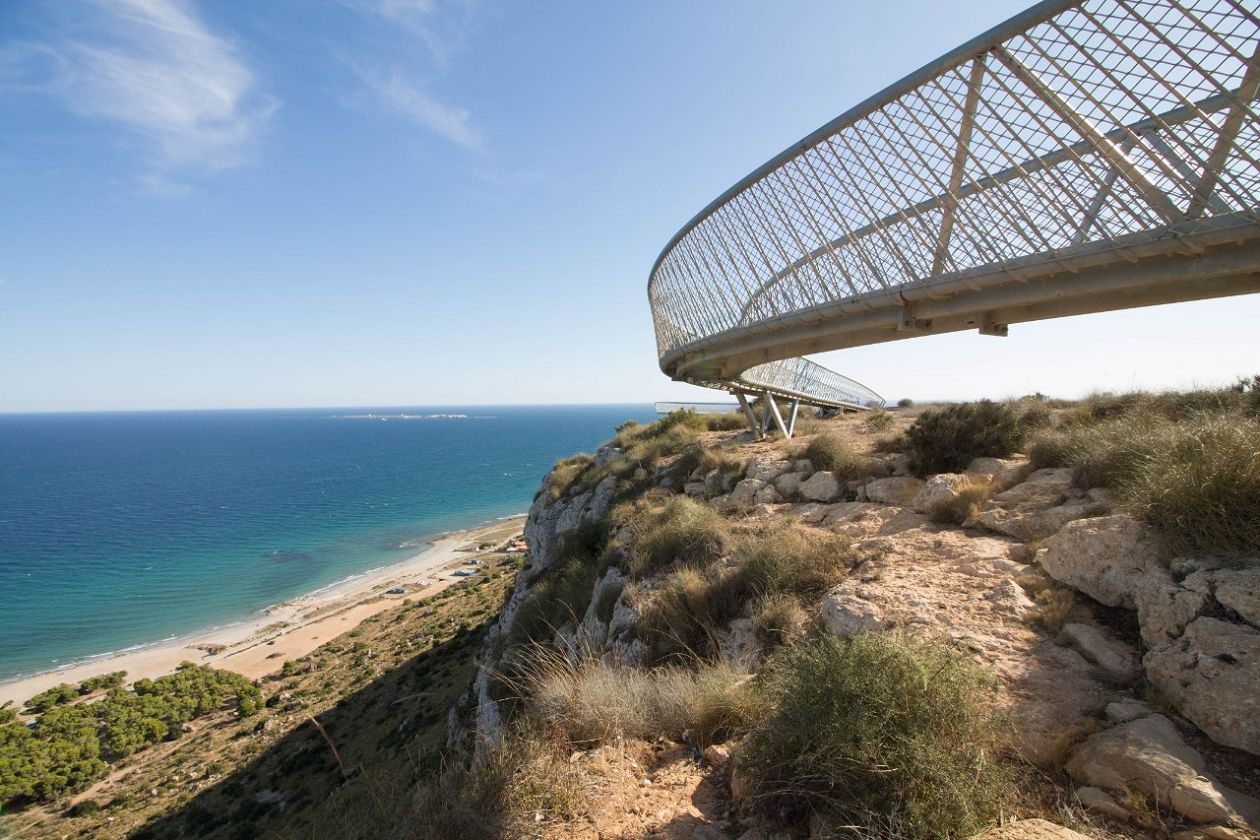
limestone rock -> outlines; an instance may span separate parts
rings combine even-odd
[[[789,499],[796,496],[802,483],[807,479],[808,473],[801,471],[795,471],[781,475],[775,479],[773,483],[775,488],[784,499]]]
[[[1044,539],[1057,533],[1069,522],[1089,516],[1097,509],[1093,504],[1066,504],[1044,509],[1027,511],[1011,510],[994,503],[987,503],[976,517],[976,523],[995,532],[1007,535],[1024,542]]]
[[[1106,707],[1106,714],[1109,720],[1115,723],[1126,723],[1155,713],[1153,708],[1148,704],[1139,700],[1126,698],[1121,700],[1108,703]]]
[[[1087,836],[1075,831],[1038,818],[1017,820],[973,836],[970,840],[1090,840]]]
[[[704,479],[705,491],[708,496],[713,497],[728,493],[733,489],[735,482],[736,474],[725,474],[716,468],[706,473]]]
[[[1101,788],[1090,786],[1084,786],[1076,790],[1076,796],[1083,807],[1090,811],[1108,816],[1121,821],[1128,821],[1131,817],[1130,812],[1124,808],[1109,794]]]
[[[793,464],[792,471],[808,474],[812,474],[814,471],[814,467],[812,461],[807,458],[801,458],[794,461]]]
[[[1037,559],[1048,574],[1057,580],[1087,594],[1105,605],[1135,608],[1134,590],[1143,576],[1158,563],[1158,550],[1154,540],[1141,525],[1127,515],[1118,515],[1078,520],[1068,523],[1055,535],[1045,540],[1045,551],[1039,552]]]
[[[996,609],[1017,619],[1022,620],[1036,612],[1037,607],[1015,580],[1007,578],[995,587],[986,597],[992,603]]]
[[[760,504],[777,504],[783,500],[776,488],[773,484],[769,484],[757,491],[754,496],[755,503]]]
[[[705,495],[706,491],[706,485],[704,481],[690,481],[684,484],[683,490],[686,495],[696,497]]]
[[[744,479],[737,483],[729,496],[730,505],[736,507],[754,505],[756,493],[767,484],[759,479]]]
[[[754,458],[750,463],[745,474],[746,478],[766,482],[772,482],[781,475],[792,470],[792,462],[787,460],[765,460]]]
[[[1147,674],[1152,684],[1188,718],[1216,742],[1260,756],[1260,632],[1249,627],[1204,616],[1191,621],[1178,641],[1147,653],[1145,660]]]
[[[1079,623],[1066,623],[1062,629],[1062,636],[1075,647],[1093,664],[1111,680],[1120,684],[1129,684],[1136,681],[1141,671],[1136,651],[1098,628],[1091,625]]]
[[[1092,735],[1073,750],[1066,767],[1074,778],[1111,791],[1138,790],[1153,796],[1159,805],[1172,808],[1187,818],[1201,822],[1220,822],[1239,825],[1254,817],[1258,803],[1221,785],[1205,773],[1202,756],[1182,740],[1171,721],[1162,715],[1154,714]]]
[[[883,614],[878,606],[862,598],[842,584],[823,597],[821,613],[823,622],[833,634],[844,639],[862,632],[877,630],[883,625]]]
[[[799,485],[798,492],[803,499],[824,502],[834,501],[840,494],[840,487],[839,482],[833,472],[827,471],[818,471]]]
[[[1237,614],[1242,620],[1260,629],[1260,567],[1241,570],[1222,570],[1215,573],[1215,598],[1223,606]]]
[[[1033,472],[1022,482],[996,495],[994,499],[1006,507],[1033,510],[1058,506],[1064,502],[1072,487],[1072,470],[1064,468],[1047,468]]]
[[[957,497],[957,489],[967,481],[967,477],[961,474],[953,473],[941,473],[929,477],[912,502],[912,506],[918,513],[929,513],[933,507],[951,502]]]
[[[1151,649],[1161,648],[1180,637],[1188,623],[1209,609],[1211,601],[1210,582],[1206,572],[1197,572],[1188,576],[1181,583],[1176,582],[1168,571],[1161,566],[1154,566],[1136,583],[1133,595],[1138,615],[1140,631],[1144,644]]]
[[[1014,458],[1008,459],[981,457],[973,460],[967,467],[965,472],[969,474],[988,476],[995,492],[1002,492],[1026,480],[1032,472],[1031,464],[1025,459]]]
[[[752,672],[759,666],[761,659],[761,646],[758,640],[755,623],[751,618],[736,618],[731,621],[727,630],[717,635],[719,654],[724,661],[740,672]]]
[[[903,506],[910,506],[924,486],[925,482],[919,479],[911,477],[890,477],[877,479],[866,484],[864,489],[867,499],[873,502]]]
[[[871,456],[868,462],[871,476],[876,477],[898,477],[911,475],[910,468],[910,456],[899,453],[878,453]]]

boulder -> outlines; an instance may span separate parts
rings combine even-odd
[[[907,476],[911,475],[910,468],[910,456],[899,453],[878,453],[870,456],[868,463],[871,477],[882,477]]]
[[[965,473],[976,475],[982,475],[988,477],[995,492],[1002,492],[1026,480],[1032,472],[1031,464],[1025,459],[1008,459],[981,457],[973,460],[966,468]]]
[[[1158,805],[1171,808],[1189,819],[1200,822],[1218,822],[1241,826],[1254,817],[1260,803],[1225,787],[1204,772],[1205,764],[1201,755],[1183,741],[1170,720],[1163,715],[1153,714],[1092,735],[1074,749],[1066,765],[1068,772],[1077,780],[1111,791],[1137,790],[1153,797]]]
[[[1128,821],[1131,817],[1130,812],[1124,808],[1109,794],[1101,788],[1090,786],[1084,786],[1076,790],[1077,799],[1087,810],[1122,821]]]
[[[1215,598],[1220,605],[1232,611],[1240,618],[1253,626],[1260,628],[1260,567],[1240,570],[1222,570],[1215,573]]]
[[[1103,630],[1092,625],[1077,623],[1066,623],[1062,629],[1062,637],[1076,648],[1111,681],[1125,686],[1136,681],[1141,672],[1136,650],[1116,639]]]
[[[815,473],[807,480],[801,482],[798,488],[799,495],[806,500],[828,502],[835,500],[840,494],[840,484],[834,473],[827,471],[820,471]]]
[[[968,482],[968,478],[962,474],[952,473],[940,473],[929,477],[912,502],[912,506],[918,513],[929,513],[933,507],[951,502],[958,496],[957,490]]]
[[[755,503],[755,499],[757,492],[766,486],[766,482],[759,479],[745,479],[738,482],[729,495],[729,505],[733,507],[750,506]]]
[[[900,506],[908,506],[912,504],[926,483],[920,479],[909,477],[889,477],[874,480],[866,484],[864,488],[866,497],[869,501]]]
[[[745,474],[745,478],[767,482],[771,482],[779,476],[792,470],[793,464],[787,460],[766,460],[755,458],[750,462]]]
[[[1162,648],[1181,636],[1187,624],[1208,610],[1211,604],[1210,581],[1206,572],[1194,572],[1179,583],[1161,566],[1154,566],[1136,583],[1133,594],[1143,643],[1150,649]]]
[[[716,468],[705,474],[704,480],[706,496],[715,497],[730,492],[734,487],[737,474],[725,474]]]
[[[776,478],[773,483],[775,488],[784,499],[789,499],[796,496],[802,483],[807,479],[808,473],[799,471],[786,473]]]
[[[1058,506],[1065,501],[1072,488],[1072,470],[1064,468],[1048,468],[1032,472],[1025,480],[994,496],[995,500],[1006,507],[1033,510]]]
[[[1087,836],[1068,828],[1037,818],[1016,820],[988,830],[971,838],[971,840],[1090,840]]]
[[[1027,511],[1011,510],[993,503],[986,503],[976,518],[977,524],[995,532],[1010,536],[1023,542],[1045,539],[1059,532],[1068,522],[1092,515],[1097,509],[1093,504],[1067,504],[1044,509]]]
[[[1260,630],[1203,615],[1189,623],[1181,637],[1172,643],[1151,651],[1144,657],[1147,675],[1153,686],[1188,718],[1216,742],[1260,756]]]
[[[689,496],[698,497],[706,495],[706,485],[704,481],[690,481],[684,484],[683,491]]]
[[[812,461],[807,458],[802,458],[794,461],[792,471],[808,474],[812,474],[814,471],[814,467]]]
[[[1155,713],[1154,709],[1148,704],[1142,701],[1130,698],[1125,698],[1107,704],[1105,712],[1109,720],[1115,723],[1126,723]]]
[[[1088,595],[1106,605],[1135,609],[1134,589],[1149,570],[1158,565],[1158,549],[1155,541],[1145,528],[1127,515],[1120,515],[1076,520],[1067,524],[1055,535],[1044,541],[1045,550],[1038,553],[1037,560],[1051,577]]]
[[[993,604],[995,610],[1006,614],[1018,620],[1023,620],[1037,613],[1037,607],[1013,578],[1006,578],[985,596],[987,600]]]
[[[842,584],[824,596],[821,606],[821,616],[824,623],[831,632],[842,639],[864,632],[880,629],[883,624],[883,612],[877,605],[863,599],[855,592]]]
[[[777,504],[783,500],[776,488],[773,484],[768,484],[757,491],[754,496],[754,500],[756,504]]]

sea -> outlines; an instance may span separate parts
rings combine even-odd
[[[441,535],[526,511],[545,473],[556,459],[594,448],[627,419],[654,420],[653,405],[374,408],[0,415],[0,681],[236,622],[282,601],[412,557]]]

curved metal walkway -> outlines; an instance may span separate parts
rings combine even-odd
[[[929,64],[825,125],[745,177],[687,223],[667,244],[652,270],[648,288],[662,370],[673,378],[739,393],[766,393],[827,406],[860,407],[883,403],[873,391],[797,355],[967,329],[1004,337],[1008,323],[1260,291],[1260,126],[1256,96],[1260,81],[1260,8],[1254,0],[1047,0]]]

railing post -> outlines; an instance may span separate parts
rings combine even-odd
[[[759,439],[763,438],[760,425],[747,399],[746,395],[742,392],[736,392],[736,396],[742,410],[755,436]]]

